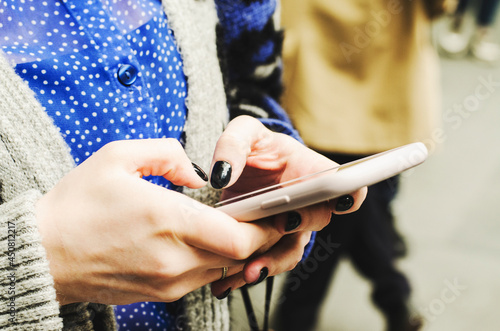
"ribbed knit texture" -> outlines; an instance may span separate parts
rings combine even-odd
[[[0,220],[1,232],[0,245],[2,253],[0,268],[2,283],[0,290],[1,295],[0,326],[15,330],[45,329],[52,330],[62,327],[62,322],[58,315],[58,307],[52,278],[49,272],[48,264],[37,228],[34,211],[35,200],[53,186],[73,164],[59,135],[25,83],[17,76],[4,58],[0,57],[0,175],[1,191]],[[15,231],[15,237],[10,237],[14,253],[12,261],[8,259],[9,228]],[[8,309],[10,303],[15,303],[15,311]],[[8,292],[13,286],[15,294]]]
[[[27,86],[15,73],[4,58],[0,56],[0,178],[1,188],[0,225],[2,229],[2,258],[0,262],[3,283],[1,290],[0,327],[12,330],[58,330],[64,327],[59,314],[65,317],[64,328],[71,330],[114,329],[112,310],[102,305],[84,303],[65,306],[60,313],[46,257],[36,225],[34,210],[35,200],[53,187],[74,165],[64,141]],[[186,151],[193,161],[208,169],[215,144],[223,129],[227,111],[222,80],[215,45],[215,27],[217,20],[213,1],[177,0],[166,0],[164,4],[182,54],[190,54],[183,57],[189,88],[187,101],[188,115],[186,126]],[[226,300],[219,301],[210,294],[209,288],[205,287],[185,297],[186,325],[193,330],[229,330],[229,312]],[[9,224],[15,224],[17,234],[16,238],[15,265],[16,271],[15,320],[9,321],[8,305],[10,298],[8,291],[9,260],[7,259],[8,241],[3,234],[7,232]],[[211,205],[217,200],[218,194],[207,188],[203,192],[190,190],[185,193]]]
[[[176,39],[180,49],[188,84],[188,92],[186,102],[188,109],[187,121],[185,126],[186,136],[185,150],[190,159],[208,172],[216,142],[222,132],[227,120],[227,109],[223,83],[217,55],[215,27],[217,22],[217,15],[213,0],[167,0],[162,2],[170,24],[175,32]],[[218,300],[211,293],[208,285],[185,296],[184,303],[185,316],[181,319],[189,330],[201,330],[208,331],[229,330],[230,325],[228,300]],[[219,193],[207,186],[200,190],[185,189],[183,193],[206,204],[212,205],[219,200]]]
[[[7,328],[11,330],[56,330],[62,328],[62,321],[58,316],[58,305],[53,284],[44,250],[41,246],[41,239],[37,231],[34,213],[34,203],[41,194],[35,190],[29,190],[6,203],[0,206],[0,224],[2,228],[0,240],[0,245],[2,253],[2,258],[0,262],[0,271],[2,275],[0,287],[2,309],[0,317],[0,328]],[[10,225],[16,232],[14,243],[14,259],[12,266],[7,256],[8,246],[7,230]],[[15,310],[10,310],[11,306]]]

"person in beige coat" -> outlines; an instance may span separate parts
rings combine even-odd
[[[282,0],[282,24],[285,30],[284,57],[285,91],[283,102],[297,128],[308,146],[341,163],[417,141],[430,142],[439,124],[440,95],[438,61],[430,40],[430,19],[442,12],[443,3],[425,1],[372,1]],[[340,256],[345,255],[349,257],[358,271],[374,284],[372,299],[385,316],[388,330],[418,330],[421,325],[420,319],[409,309],[410,285],[405,275],[395,268],[394,260],[405,253],[404,242],[395,228],[390,206],[397,189],[398,177],[370,187],[363,207],[350,217],[333,217],[330,225],[317,234],[321,241],[337,243],[339,247],[323,261],[317,261],[318,267],[313,271],[304,269],[307,262],[290,273],[282,293],[284,302],[279,308],[278,318],[283,330],[311,330],[315,324],[320,306]]]
[[[437,124],[440,101],[439,73],[437,57],[430,41],[430,28],[428,16],[421,1],[372,1],[358,0],[347,2],[284,0],[282,4],[283,12],[282,20],[286,33],[284,53],[285,69],[285,95],[283,103],[306,143],[313,148],[331,152],[365,154],[375,153],[407,143],[429,138]]]

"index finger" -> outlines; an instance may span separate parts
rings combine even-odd
[[[185,197],[182,202],[177,202],[178,209],[179,207],[181,220],[176,223],[179,227],[176,232],[187,244],[236,260],[245,260],[257,251],[264,246],[277,242],[283,235],[275,228],[273,222],[266,221],[249,223],[245,222],[239,222],[233,218],[213,208],[203,204],[195,200]]]

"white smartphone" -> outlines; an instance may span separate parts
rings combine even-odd
[[[372,185],[396,175],[425,161],[428,153],[424,143],[417,142],[380,153],[322,171],[282,183],[264,188],[219,202],[215,207],[236,219],[242,221],[250,221],[293,210],[336,198],[355,191],[365,186]]]

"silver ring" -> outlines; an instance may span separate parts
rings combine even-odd
[[[220,279],[221,280],[225,279],[227,276],[228,267],[226,266],[222,268],[222,275]]]

